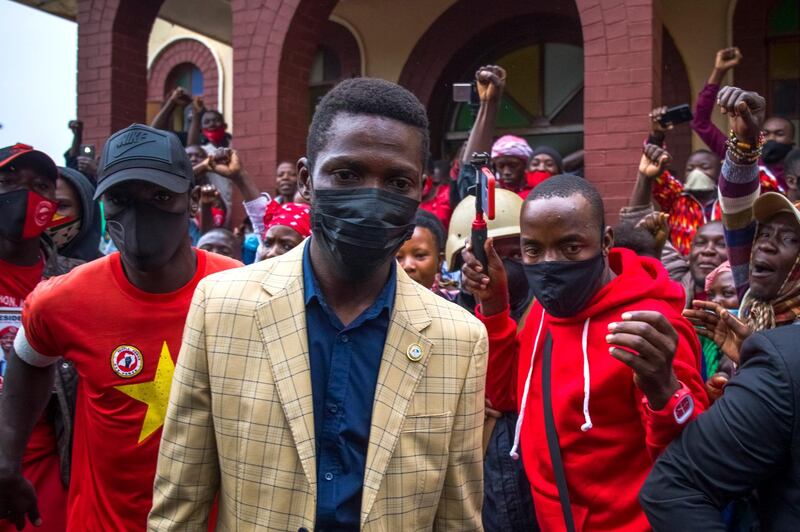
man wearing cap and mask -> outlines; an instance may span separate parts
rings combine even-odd
[[[482,438],[486,352],[486,332],[473,316],[412,280],[396,263],[395,253],[411,235],[423,185],[422,177],[429,141],[425,108],[407,89],[381,79],[355,78],[339,83],[320,101],[309,129],[307,155],[297,162],[301,190],[311,206],[312,236],[283,255],[203,281],[197,289],[189,317],[164,430],[149,526],[151,530],[205,530],[211,505],[219,493],[219,529],[291,530],[479,530],[482,493]]]
[[[534,189],[523,204],[520,222],[522,261],[535,301],[520,334],[510,316],[505,268],[490,239],[485,243],[488,271],[477,261],[468,245],[463,253],[462,284],[481,302],[476,312],[489,332],[490,358],[487,376],[487,397],[497,409],[520,411],[511,456],[522,459],[530,484],[538,522],[542,530],[648,530],[647,522],[636,498],[653,460],[683,427],[707,407],[707,397],[697,368],[699,345],[690,323],[680,316],[684,305],[683,291],[655,259],[638,256],[630,250],[613,247],[613,231],[605,225],[603,202],[598,192],[587,180],[570,174],[549,178]]]
[[[23,302],[42,279],[45,267],[53,262],[52,246],[41,238],[44,232],[53,225],[53,218],[57,208],[56,197],[57,166],[47,155],[23,143],[0,149],[0,329],[3,333],[4,348],[0,354],[0,388],[6,396],[5,382],[13,356],[10,343],[20,327]],[[64,528],[66,504],[66,491],[61,481],[55,429],[43,416],[30,416],[31,444],[20,448],[16,466],[22,468],[22,474],[40,491],[47,520],[46,531],[58,531]],[[45,403],[52,397],[52,386],[43,392]],[[25,405],[20,409],[30,414]],[[5,528],[0,521],[0,531]]]
[[[14,344],[15,355],[10,358],[0,412],[0,516],[19,525],[40,520],[35,491],[18,470],[21,454],[52,387],[53,365],[62,356],[73,363],[79,375],[71,478],[67,516],[67,529],[144,530],[164,415],[189,302],[197,282],[208,274],[241,265],[235,260],[191,248],[188,233],[189,216],[197,209],[197,198],[191,195],[194,172],[176,135],[135,124],[110,136],[104,148],[95,198],[102,197],[109,231],[120,251],[76,268],[69,273],[44,282],[25,300],[21,327]]]

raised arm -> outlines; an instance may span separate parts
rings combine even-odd
[[[728,71],[738,65],[742,58],[742,54],[736,47],[719,50],[716,55],[714,67],[706,84],[698,95],[695,107],[694,117],[691,123],[692,128],[709,148],[713,152],[721,159],[725,157],[726,145],[726,136],[711,122],[711,117],[721,82]]]
[[[154,118],[150,125],[154,128],[168,131],[172,131],[172,124],[169,122],[173,112],[178,105],[187,105],[190,101],[190,97],[182,87],[178,87],[172,92],[167,100]]]
[[[665,168],[671,159],[669,153],[659,146],[652,144],[647,144],[644,149],[639,163],[636,182],[629,201],[629,207],[640,207],[652,204],[654,185],[655,180],[664,173]],[[661,205],[662,209],[669,211],[672,202],[663,201],[669,205]],[[659,196],[659,203],[660,205],[663,200]]]
[[[193,110],[187,135],[187,146],[196,145],[201,145],[201,134],[202,116],[206,111],[202,97],[195,97],[191,102]]]
[[[752,207],[759,194],[759,173],[757,162],[763,142],[761,131],[766,105],[764,98],[757,94],[734,87],[724,87],[719,94],[718,102],[723,113],[728,115],[733,136],[730,140],[723,165],[719,182],[720,203],[728,253],[734,279],[741,299],[749,286],[749,264],[756,224],[753,218]]]

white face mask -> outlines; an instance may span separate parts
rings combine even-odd
[[[690,191],[709,191],[716,190],[717,186],[717,183],[700,169],[694,169],[686,177],[684,188]]]

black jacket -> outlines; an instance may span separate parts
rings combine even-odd
[[[673,442],[656,463],[640,494],[640,501],[655,530],[686,530],[725,531],[720,512],[727,503],[756,489],[759,497],[759,515],[763,531],[800,530],[800,341],[800,325],[790,325],[755,334],[743,343],[740,372],[726,386],[724,395],[705,413],[685,428],[680,437]]]

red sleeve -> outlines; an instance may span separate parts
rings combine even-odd
[[[487,329],[489,342],[489,357],[486,382],[486,396],[491,403],[493,408],[505,412],[518,411],[516,388],[519,344],[516,333],[517,325],[511,317],[509,307],[500,313],[488,317],[481,314],[479,305],[476,309],[476,315],[483,323]]]
[[[727,137],[715,126],[711,120],[711,116],[716,102],[716,97],[720,87],[715,84],[706,84],[698,95],[695,108],[695,114],[690,126],[709,148],[714,153],[721,159],[725,157]]]
[[[59,344],[57,335],[53,333],[58,329],[52,321],[51,311],[55,308],[54,302],[58,300],[57,287],[61,284],[58,277],[39,284],[33,292],[25,299],[22,314],[22,323],[28,344],[41,355],[57,357],[61,356],[62,350]]]
[[[772,175],[760,168],[759,171],[759,178],[761,190],[761,194],[768,192],[778,192],[784,194],[786,193],[781,186],[776,178]]]
[[[652,191],[653,198],[659,205],[664,212],[671,213],[676,202],[683,192],[683,184],[679,181],[666,170],[661,176],[657,177],[653,184]]]
[[[675,420],[672,410],[667,408],[655,412],[647,408],[641,400],[643,394],[637,390],[637,399],[641,417],[646,433],[646,443],[649,454],[654,461],[671,442],[674,438],[678,436],[685,426],[708,408],[709,402],[699,370],[700,356],[700,346],[696,334],[691,325],[685,318],[679,316],[669,320],[678,333],[679,340],[675,356],[673,360],[673,368],[677,379],[688,387],[694,400],[694,411],[689,421],[680,426]]]

